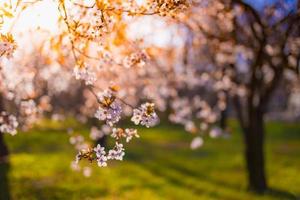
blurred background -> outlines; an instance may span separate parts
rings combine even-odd
[[[296,0],[222,0],[218,1],[204,0],[168,0],[104,1],[100,0],[82,1],[37,1],[4,1],[0,3],[0,173],[0,200],[19,199],[228,199],[300,199],[300,41],[300,2]],[[121,153],[114,158],[113,153]]]

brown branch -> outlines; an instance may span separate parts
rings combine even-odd
[[[60,4],[62,7],[64,16],[62,16],[63,19],[67,27],[68,33],[69,31],[69,37],[71,44],[71,50],[76,63],[78,62],[78,57],[76,56],[75,49],[75,45],[73,39],[71,38],[72,30],[71,32],[71,27],[68,21],[68,16],[64,2],[60,2],[62,3]],[[59,11],[61,11],[60,6],[58,7]]]
[[[237,4],[243,7],[247,10],[250,11],[250,12],[253,16],[258,24],[263,28],[265,27],[264,23],[263,23],[259,14],[253,7],[246,3],[242,0],[232,0],[233,5],[234,4]]]
[[[95,2],[93,5],[89,6],[85,5],[75,2],[70,2],[73,4],[80,7],[88,9],[93,8],[95,8],[93,7],[97,4]]]

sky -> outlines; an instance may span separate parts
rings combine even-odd
[[[56,4],[53,1],[49,0],[44,0],[27,9],[24,10],[19,17],[18,16],[16,21],[13,17],[9,22],[9,18],[5,23],[2,29],[3,32],[8,32],[12,29],[13,33],[18,33],[34,29],[38,27],[44,30],[46,30],[52,32],[56,32],[58,28],[57,27],[57,22],[59,14]]]
[[[279,0],[243,0],[248,3],[258,10],[262,10],[265,6],[272,4],[274,4],[276,2],[281,1]],[[281,0],[282,1],[286,3],[287,3],[287,6],[288,4],[290,8],[296,8],[297,2],[297,0]]]

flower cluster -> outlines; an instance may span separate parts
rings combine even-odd
[[[133,137],[139,138],[139,136],[136,129],[128,129],[128,128],[124,130],[125,129],[119,128],[113,128],[111,136],[117,140],[120,140],[122,138],[126,138],[126,141],[127,143],[130,142]]]
[[[85,143],[83,137],[74,136],[70,138],[70,142],[79,150],[79,152],[76,157],[76,163],[83,159],[85,159],[91,162],[96,161],[99,167],[106,167],[109,160],[123,160],[125,153],[124,147],[122,143],[123,138],[127,143],[131,141],[134,137],[139,138],[137,130],[132,128],[119,128],[114,125],[121,119],[122,109],[121,104],[118,103],[116,93],[119,90],[115,87],[110,87],[109,89],[104,91],[97,94],[92,91],[95,95],[99,104],[99,107],[95,113],[95,117],[100,120],[107,123],[99,129],[96,127],[92,127],[90,133],[90,137],[92,140],[96,140],[108,135],[115,139],[115,146],[111,149],[107,150],[102,146],[98,144],[95,148],[90,148],[89,145],[83,146],[81,145]],[[153,103],[146,103],[141,105],[138,109],[134,109],[133,112],[132,120],[136,125],[140,124],[147,127],[151,127],[155,125],[160,121],[155,111]],[[125,101],[119,101],[122,102],[128,106]]]
[[[141,67],[145,66],[147,58],[148,58],[147,54],[143,51],[141,52],[132,53],[131,55],[130,55],[126,57],[125,58],[123,61],[124,66],[127,68],[129,68],[135,66]]]
[[[115,147],[113,149],[109,150],[108,155],[108,157],[107,158],[111,160],[123,160],[123,158],[125,154],[124,150],[126,149],[123,148],[123,144],[118,144],[120,143],[116,142]]]
[[[98,109],[95,114],[95,117],[100,120],[102,121],[106,121],[106,123],[110,126],[112,126],[120,120],[122,112],[122,108],[120,104],[116,102],[116,97],[112,90],[105,90],[104,92],[98,93],[97,97],[100,105]]]
[[[20,104],[20,110],[23,115],[27,116],[36,114],[38,112],[36,104],[33,100],[30,100],[26,101],[22,101]]]
[[[82,63],[80,63],[76,65],[73,72],[76,79],[78,80],[82,80],[84,81],[86,85],[92,85],[96,80],[96,76],[94,72],[89,68]]]
[[[21,119],[20,120],[20,121],[22,125],[22,129],[27,129],[31,127],[38,118],[42,116],[41,113],[42,115],[43,110],[31,99],[27,100],[22,100],[20,103],[19,107],[20,107],[19,111]]]
[[[201,133],[201,137],[197,136],[191,141],[190,148],[192,149],[196,149],[202,146],[204,142],[202,136],[202,135],[207,134],[212,138],[224,137],[228,134],[214,124],[217,122],[219,116],[216,111],[219,110],[223,110],[225,105],[220,106],[221,102],[220,99],[225,100],[224,93],[218,93],[218,101],[213,108],[208,102],[208,101],[198,95],[193,96],[192,98],[182,97],[177,97],[172,99],[171,106],[173,112],[169,115],[169,119],[171,122],[183,125],[186,131],[194,134]]]
[[[105,148],[103,147],[99,144],[94,148],[93,149],[89,148],[84,149],[80,150],[78,154],[76,156],[75,163],[78,163],[80,160],[85,159],[86,159],[91,162],[94,161],[96,161],[99,167],[106,167],[107,165],[107,161],[110,160],[123,160],[123,158],[125,154],[123,146],[123,144],[116,142],[115,147],[107,152],[106,154]]]
[[[8,133],[12,135],[16,135],[17,131],[18,123],[16,117],[12,115],[10,115],[5,112],[1,112],[0,117],[0,132],[4,133]]]
[[[94,153],[95,151],[97,163],[99,167],[103,167],[107,166],[107,159],[108,161],[106,154],[105,149],[103,146],[102,148],[100,144],[98,144],[97,147],[94,148]]]
[[[159,119],[154,109],[154,103],[144,103],[146,104],[142,104],[140,108],[136,109],[133,110],[133,115],[131,119],[136,125],[140,124],[146,126],[147,128],[155,126],[159,121]]]
[[[17,46],[11,34],[5,34],[7,35],[1,34],[0,35],[0,57],[4,56],[8,58],[11,58]]]

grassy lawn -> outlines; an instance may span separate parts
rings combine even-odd
[[[31,200],[38,199],[44,200],[51,199],[134,199],[170,199],[174,200],[213,199],[230,200],[239,199],[243,200],[258,199],[300,199],[300,124],[267,123],[267,159],[268,181],[273,191],[261,197],[246,191],[246,176],[244,168],[242,138],[236,124],[231,122],[231,127],[234,133],[230,139],[206,139],[203,147],[195,151],[189,150],[189,143],[192,137],[178,126],[168,125],[161,125],[152,129],[140,129],[141,138],[132,142],[127,148],[125,162],[112,162],[108,168],[93,167],[93,172],[91,178],[86,178],[81,173],[73,172],[70,168],[70,163],[75,154],[73,147],[69,144],[66,129],[70,126],[75,126],[75,131],[87,133],[88,129],[73,122],[67,122],[59,124],[52,122],[47,122],[27,133],[21,133],[15,137],[5,136],[11,151],[9,174],[9,181],[11,197],[17,200],[27,199]],[[7,168],[2,166],[2,172]]]

